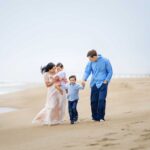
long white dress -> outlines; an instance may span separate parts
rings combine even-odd
[[[45,102],[45,107],[36,115],[32,122],[33,123],[39,123],[47,125],[50,125],[59,124],[63,122],[65,112],[66,98],[66,92],[67,91],[63,90],[63,95],[60,94],[57,90],[53,84],[52,86],[48,87],[46,103]],[[51,82],[51,81],[54,76],[50,75],[49,73],[45,73],[44,75],[44,79],[47,83],[47,81]]]

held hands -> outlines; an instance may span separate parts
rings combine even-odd
[[[81,83],[84,88],[86,84],[86,81],[82,81],[82,83]]]

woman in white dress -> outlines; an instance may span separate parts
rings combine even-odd
[[[63,93],[62,95],[56,88],[55,85],[55,81],[56,69],[55,64],[51,63],[48,63],[45,67],[41,68],[41,72],[44,74],[44,78],[45,84],[47,88],[47,97],[45,106],[35,117],[32,122],[33,123],[40,123],[46,125],[50,125],[59,124],[63,122],[63,121],[65,110],[66,93],[65,90],[62,89]]]

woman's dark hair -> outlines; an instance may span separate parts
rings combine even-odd
[[[42,74],[49,71],[50,70],[54,67],[55,67],[55,64],[51,62],[49,63],[45,66],[43,68],[41,65],[41,72]]]
[[[69,78],[69,81],[72,77],[73,78],[76,80],[76,76],[75,75],[71,75]]]
[[[57,63],[56,67],[64,68],[62,67],[64,67],[62,63],[58,62],[60,63]]]
[[[92,57],[97,56],[97,54],[96,50],[93,49],[91,50],[87,53],[87,57]]]

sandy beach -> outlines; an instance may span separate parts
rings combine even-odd
[[[80,100],[78,105],[79,117],[79,123],[70,126],[68,114],[67,107],[66,105],[66,114],[64,124],[60,125],[52,126],[46,126],[36,125],[30,124],[33,118],[43,107],[45,102],[46,94],[46,88],[42,85],[26,89],[26,90],[18,92],[0,96],[0,107],[12,107],[17,109],[17,111],[6,113],[0,114],[0,150],[70,150],[150,150],[150,78],[141,78],[133,79],[113,79],[110,85],[107,99],[107,103],[106,122],[93,122],[91,119],[90,106],[90,102],[89,98],[90,94],[90,89],[88,85],[87,85],[85,90],[80,92]]]

